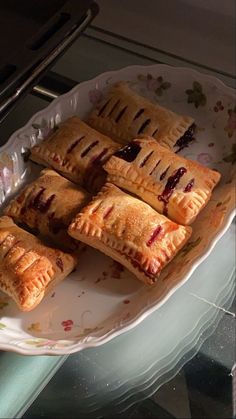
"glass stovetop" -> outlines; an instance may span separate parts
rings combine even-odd
[[[157,311],[151,315],[133,330],[98,348],[88,349],[68,357],[27,357],[9,353],[0,352],[0,417],[50,418],[54,417],[63,418],[67,417],[84,418],[96,417],[163,418],[230,418],[233,413],[233,366],[235,362],[235,221],[216,246],[212,253],[195,272],[188,282],[181,288]],[[88,79],[107,70],[122,68],[127,65],[161,62],[181,66],[190,66],[206,73],[215,75],[229,85],[234,86],[234,76],[230,71],[230,64],[225,70],[208,62],[204,68],[204,58],[196,60],[188,59],[188,53],[183,57],[179,54],[171,54],[128,36],[124,37],[119,35],[117,28],[113,31],[103,24],[101,16],[54,66],[53,72],[65,77],[64,82],[71,79],[77,82]],[[34,113],[48,104],[44,98],[29,94],[8,117],[0,127],[0,144],[14,131],[25,123]],[[168,324],[172,325],[173,333],[168,333]],[[102,5],[108,5],[108,1],[102,1]]]

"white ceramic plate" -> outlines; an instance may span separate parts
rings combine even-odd
[[[201,74],[191,69],[171,67],[164,65],[155,65],[150,67],[136,66],[128,67],[118,71],[105,73],[91,80],[76,86],[73,90],[57,99],[49,106],[35,115],[25,126],[14,134],[0,151],[0,201],[3,205],[8,201],[9,197],[37,175],[39,168],[29,162],[24,163],[24,151],[42,139],[59,122],[74,114],[85,118],[92,107],[99,101],[109,85],[120,80],[127,80],[134,89],[151,99],[179,113],[189,114],[194,117],[197,124],[196,141],[181,153],[188,158],[194,159],[205,165],[219,170],[222,174],[222,181],[215,191],[211,200],[193,225],[193,233],[191,240],[163,272],[155,288],[147,288],[136,280],[132,275],[108,258],[94,250],[89,249],[82,255],[80,264],[76,272],[72,274],[48,296],[44,300],[36,309],[29,313],[21,313],[5,294],[0,294],[0,349],[9,350],[29,355],[50,354],[66,354],[78,351],[84,348],[99,345],[140,323],[145,317],[163,304],[191,275],[196,268],[209,254],[217,242],[228,228],[235,214],[234,184],[235,178],[236,146],[235,141],[236,119],[235,96],[234,91],[215,78]]]

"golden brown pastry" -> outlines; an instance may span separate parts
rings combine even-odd
[[[50,238],[54,244],[65,249],[75,249],[75,243],[67,233],[67,229],[72,219],[78,212],[85,203],[89,196],[89,194],[51,169],[46,169],[41,172],[40,177],[30,184],[26,186],[23,190],[17,197],[13,199],[4,211],[5,215],[12,217],[16,223],[20,223],[28,226],[34,231],[47,238]]]
[[[56,249],[46,246],[37,238],[15,225],[11,218],[4,216],[0,218],[0,290],[4,292],[14,299],[20,309],[24,311],[30,311],[38,305],[46,293],[53,288],[56,284],[64,279],[76,266],[76,260],[74,256]]]
[[[33,147],[31,151],[31,160],[46,166],[50,166],[67,178],[76,183],[84,187],[89,191],[94,191],[101,187],[105,180],[105,174],[101,166],[107,159],[119,146],[109,138],[96,131],[83,122],[79,117],[74,116],[62,123],[52,135],[45,139],[39,144]]]
[[[104,167],[108,174],[108,180],[116,185],[133,193],[140,197],[158,211],[169,217],[180,224],[187,225],[193,222],[196,217],[211,197],[212,191],[220,179],[219,173],[201,165],[194,161],[188,160],[159,145],[156,141],[150,138],[138,139],[133,141],[122,149],[116,152],[109,160]]]
[[[71,224],[68,231],[72,237],[98,249],[122,264],[135,274],[137,278],[145,283],[150,285],[155,283],[159,274],[165,266],[176,254],[180,248],[184,245],[191,235],[191,228],[181,226],[169,220],[164,216],[159,214],[147,204],[123,192],[114,185],[107,183],[98,194],[76,217]]]
[[[162,145],[172,149],[178,151],[188,144],[193,138],[195,127],[193,117],[179,115],[155,103],[155,104],[131,90],[126,82],[120,82],[111,87],[107,95],[97,109],[93,110],[88,119],[89,125],[119,142],[125,144],[140,135],[146,135],[151,136],[157,140]]]

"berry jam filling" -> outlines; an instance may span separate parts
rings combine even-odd
[[[98,165],[101,164],[103,158],[106,154],[108,152],[108,148],[104,148],[101,152],[101,153],[91,159],[90,164],[94,165]]]
[[[111,116],[113,112],[119,104],[120,102],[120,100],[118,100],[113,106],[108,115],[109,118]]]
[[[99,143],[98,139],[97,141],[95,141],[88,146],[81,154],[81,158],[85,157],[92,149],[93,148]]]
[[[157,238],[161,232],[162,231],[162,227],[160,226],[158,226],[153,232],[150,237],[146,244],[148,248],[149,247],[154,243],[154,242]]]
[[[102,165],[109,155],[107,157],[106,154],[107,154],[109,150],[108,148],[104,148],[100,153],[94,156],[92,156],[90,160],[86,170],[83,177],[83,185],[86,189],[87,187],[92,188],[95,186],[94,183],[96,180],[100,179],[105,176],[105,172],[103,168],[102,169]]]
[[[170,167],[169,165],[164,172],[160,175],[160,180],[163,180],[165,177]]]
[[[144,159],[141,163],[140,166],[140,168],[145,166],[145,165],[149,159],[152,155],[154,151],[151,151]]]
[[[35,197],[30,202],[28,207],[37,210],[42,213],[46,213],[50,207],[55,197],[55,194],[51,195],[46,201],[42,199],[42,196],[45,190],[45,188],[41,188],[41,189]]]
[[[58,234],[61,230],[66,229],[66,225],[62,222],[63,221],[55,217],[53,212],[52,214],[50,214],[48,218],[49,222],[48,226],[50,231],[54,234]]]
[[[117,121],[117,124],[127,109],[127,106],[123,108],[118,115],[115,120],[116,123]]]
[[[95,187],[96,189],[96,182],[100,182],[104,176],[106,172],[105,171],[101,166],[98,162],[97,166],[96,164],[92,166],[90,163],[85,171],[83,178],[83,182],[82,186],[86,189],[88,188],[89,190],[94,188]]]
[[[59,164],[60,162],[60,157],[57,155],[55,155],[52,159],[54,162]]]
[[[76,146],[77,146],[84,137],[83,135],[82,137],[78,139],[70,145],[70,146],[67,151],[67,153],[71,153]]]
[[[189,181],[189,182],[186,186],[184,190],[184,192],[190,192],[194,184],[194,180],[195,182],[194,178]]]
[[[23,215],[26,213],[27,207],[28,206],[23,206],[20,211],[20,214]]]
[[[160,159],[159,162],[158,160],[154,167],[149,174],[150,175],[152,175],[157,167],[161,161]]]
[[[142,109],[139,110],[136,114],[133,120],[135,120],[141,116],[144,111],[143,107]]]
[[[159,130],[158,129],[157,127],[152,134],[152,137],[154,137]]]
[[[160,267],[160,263],[158,258],[155,258],[146,269],[142,264],[141,259],[142,261],[142,254],[138,252],[134,255],[130,255],[125,252],[118,251],[118,253],[119,253],[125,257],[134,267],[151,279],[152,282],[155,282],[156,276]]]
[[[144,121],[144,122],[140,127],[137,134],[139,134],[137,135],[141,134],[150,123],[151,121],[151,119],[148,119]]]
[[[174,147],[178,147],[178,150],[175,152],[177,153],[183,149],[183,148],[188,147],[188,146],[194,139],[194,137],[193,136],[196,128],[196,124],[194,123],[193,123],[184,134],[184,135],[177,140],[174,146]]]
[[[172,194],[175,188],[179,182],[182,176],[187,172],[186,168],[182,167],[180,167],[173,175],[169,177],[165,186],[164,190],[161,195],[158,195],[158,199],[164,203],[164,209],[163,214],[166,215],[167,215],[167,205]]]
[[[156,275],[158,270],[156,269],[152,269],[152,265],[151,267],[146,269],[137,261],[130,258],[129,258],[132,265],[141,272],[145,274],[148,278],[149,277],[154,283]]]
[[[108,207],[105,211],[103,215],[103,219],[107,219],[111,213],[114,207],[112,206],[110,207]]]
[[[108,104],[109,104],[110,100],[109,98],[109,100],[105,102],[105,103],[101,108],[98,113],[98,116],[101,116]]]
[[[114,153],[114,157],[115,156],[124,160],[128,162],[133,162],[136,158],[141,150],[141,147],[138,142],[131,142],[133,143],[129,143],[128,145]]]
[[[63,268],[64,268],[62,259],[60,258],[62,257],[57,257],[56,260],[56,264],[61,271],[62,272],[63,272]]]

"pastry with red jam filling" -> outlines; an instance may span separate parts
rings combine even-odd
[[[35,181],[28,185],[21,191],[19,195],[10,202],[4,211],[5,215],[12,217],[16,223],[29,227],[32,232],[39,234],[43,237],[49,239],[55,245],[67,250],[75,250],[76,244],[67,233],[67,229],[73,218],[81,208],[87,201],[90,195],[84,190],[68,180],[61,176],[56,172],[50,169],[44,169],[39,177]]]
[[[177,152],[188,145],[193,141],[195,128],[194,120],[189,116],[179,115],[139,95],[130,88],[127,82],[119,82],[111,87],[104,99],[99,105],[97,109],[93,110],[88,119],[89,125],[120,143],[125,144],[140,135],[144,135],[151,136],[156,139],[158,143]]]
[[[75,218],[69,227],[68,232],[75,239],[85,243],[99,250],[120,263],[136,275],[138,279],[149,285],[155,284],[161,271],[172,259],[184,245],[190,237],[192,231],[191,227],[180,226],[157,212],[147,204],[140,200],[127,194],[112,184],[107,183],[97,195],[81,211]]]
[[[119,146],[108,137],[93,129],[82,121],[79,117],[73,116],[60,124],[54,133],[37,145],[32,148],[30,158],[35,162],[54,169],[73,182],[82,186],[90,192],[97,191],[105,182],[106,175],[101,166]]]
[[[178,223],[185,225],[191,224],[210,199],[213,189],[219,181],[221,176],[218,172],[205,167],[194,161],[186,159],[159,145],[153,138],[148,137],[134,140],[124,147],[116,152],[107,162],[104,167],[108,174],[108,181],[138,196],[159,212],[167,216]]]

